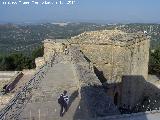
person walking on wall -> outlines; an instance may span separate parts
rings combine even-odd
[[[64,90],[63,95],[62,93],[58,99],[58,103],[59,103],[61,108],[60,109],[60,116],[62,117],[63,116],[66,111],[67,113],[68,108],[69,98],[67,94],[67,92],[68,91]]]
[[[64,50],[66,56],[68,53],[67,45]]]

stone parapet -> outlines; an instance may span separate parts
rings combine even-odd
[[[77,77],[77,78],[79,81],[80,90],[81,98],[83,98],[83,103],[86,108],[83,109],[87,109],[89,116],[93,118],[97,118],[99,116],[104,116],[108,115],[119,114],[119,113],[116,107],[113,103],[111,99],[111,98],[106,95],[102,85],[100,82],[100,81],[95,74],[93,70],[93,66],[90,63],[80,51],[77,47],[73,48],[71,46],[71,50],[72,62],[74,63],[74,67]]]
[[[70,43],[75,44],[89,44],[106,45],[110,45],[121,46],[125,46],[123,47],[127,46],[140,42],[147,39],[147,36],[145,34],[141,33],[126,33],[119,30],[99,30],[101,31],[97,31],[85,32],[77,36],[71,38]]]
[[[125,33],[121,31],[117,30],[101,30],[103,31],[98,31],[86,32],[74,37],[69,40],[72,45],[74,46],[79,45],[81,50],[84,54],[94,65],[97,69],[98,71],[103,72],[104,77],[105,79],[101,81],[106,81],[109,83],[118,83],[122,81],[122,76],[125,75],[143,75],[146,80],[148,75],[148,71],[149,53],[150,41],[148,37],[142,33]]]

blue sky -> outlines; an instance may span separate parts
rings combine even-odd
[[[153,23],[157,22],[160,23],[160,0],[75,0],[75,3],[72,5],[55,5],[57,4],[49,5],[40,5],[45,0],[34,0],[34,1],[38,1],[39,5],[25,5],[20,4],[16,5],[3,5],[2,2],[4,1],[8,1],[12,2],[14,1],[18,2],[20,0],[0,0],[0,22],[32,22],[53,21],[75,21],[92,22],[96,22],[117,23],[126,23],[130,22]],[[61,0],[46,0],[54,3],[57,1],[58,2]],[[27,2],[31,2],[32,0],[21,0],[22,2],[27,1]],[[62,2],[66,3],[68,1],[66,0],[62,0]]]

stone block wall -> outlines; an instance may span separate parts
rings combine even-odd
[[[108,83],[114,83],[120,81],[121,81],[121,77],[125,70],[124,62],[125,56],[125,52],[124,48],[120,47],[121,46],[107,45],[96,45],[92,44],[94,45],[80,45],[82,51],[90,60],[93,64],[98,70],[103,72],[104,76],[106,79]]]
[[[148,70],[149,52],[149,41],[147,40],[145,40],[140,42],[126,46],[106,45],[87,44],[80,44],[80,47],[82,51],[97,68],[98,70],[103,72],[104,76],[106,79],[108,83],[114,83],[121,82],[123,74],[124,75],[143,75],[146,80],[148,75]]]
[[[131,60],[127,62],[130,63],[130,75],[142,75],[145,79],[146,81],[148,77],[148,70],[149,54],[150,40],[146,39],[144,38],[146,37],[142,38],[141,37],[142,41],[139,41],[132,45],[128,47],[127,48],[128,51],[130,51],[130,56],[131,57],[127,58]],[[126,67],[127,69],[127,66]]]
[[[137,102],[141,100],[142,95],[144,92],[144,88],[140,81],[146,80],[148,76],[148,72],[149,52],[150,41],[148,37],[142,34],[136,33],[138,34],[125,33],[118,31],[97,31],[93,32],[84,33],[75,37],[74,37],[69,40],[69,44],[73,47],[80,50],[80,52],[71,55],[76,55],[72,58],[76,65],[79,72],[79,76],[85,84],[83,85],[94,83],[96,79],[102,79],[106,82],[108,87],[108,91],[106,95],[110,95],[112,99],[118,106],[122,106],[125,104],[130,107],[133,108]],[[44,43],[44,59],[48,59],[51,54],[62,53],[67,43],[50,41],[46,40]],[[93,77],[93,74],[90,74],[90,71],[95,72],[97,78]],[[124,79],[123,80],[123,76],[131,76]],[[91,67],[92,68],[89,72],[87,69]],[[141,76],[141,78],[137,77],[131,77],[134,76]],[[79,46],[79,48],[75,47]],[[114,98],[118,96],[118,98]],[[132,93],[132,98],[131,96]]]
[[[85,107],[81,108],[82,110],[87,112],[88,115],[92,118],[96,118],[102,116],[119,114],[119,112],[117,108],[110,97],[106,95],[105,91],[100,81],[97,77],[92,69],[94,68],[90,64],[85,58],[83,53],[79,51],[81,50],[80,49],[73,47],[71,50],[72,62],[74,63],[74,67],[77,78],[79,82],[80,92],[81,98],[83,98],[80,103],[82,104],[80,105]]]
[[[18,73],[18,71],[0,71],[0,81],[10,80],[10,79]]]
[[[143,95],[145,87],[145,81],[146,81],[144,77],[139,75],[130,75],[126,76],[123,76],[122,81],[122,88],[121,103],[121,107],[131,110],[138,104],[136,103],[141,103],[141,102],[143,99]]]
[[[37,69],[45,64],[45,62],[44,57],[39,57],[35,59],[36,69]]]
[[[148,71],[149,53],[150,42],[149,38],[145,35],[140,33],[125,33],[118,31],[114,31],[110,30],[112,31],[99,31],[87,32],[72,38],[71,43],[74,46],[79,45],[81,50],[84,54],[94,66],[96,75],[103,79],[102,81],[106,80],[107,86],[107,95],[111,95],[112,99],[116,101],[117,102],[118,100],[118,105],[122,106],[125,102],[129,107],[133,108],[137,102],[138,102],[142,99],[142,95],[144,91],[143,83],[144,82],[140,83],[142,77],[144,79],[142,81],[147,79],[148,75]],[[123,79],[122,80],[123,76],[141,76],[141,78],[133,77],[127,77]],[[119,97],[116,100],[117,95],[117,93]],[[124,101],[127,100],[128,98],[128,101]],[[131,96],[132,93],[132,98]]]
[[[150,41],[148,37],[146,35],[138,33],[124,33],[120,31],[109,30],[103,31],[96,31],[83,33],[80,35],[73,37],[70,41],[72,45],[79,45],[82,51],[85,55],[94,65],[100,72],[102,72],[108,83],[116,83],[121,82],[123,74],[124,75],[140,75],[144,76],[145,79],[147,79],[148,73],[149,52]]]
[[[42,43],[44,43],[44,60],[47,61],[50,57],[51,56],[55,54],[64,52],[64,50],[65,44],[62,42],[57,42],[53,40],[47,40],[49,39],[46,40]]]

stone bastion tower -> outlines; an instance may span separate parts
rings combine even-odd
[[[107,94],[111,96],[113,99],[116,105],[120,106],[124,106],[128,108],[128,109],[132,109],[142,98],[143,91],[144,89],[143,85],[143,81],[147,80],[148,74],[149,51],[150,43],[150,39],[145,34],[141,33],[127,33],[117,30],[100,30],[102,31],[98,31],[86,32],[79,35],[71,38],[70,43],[73,45],[79,45],[82,51],[89,60],[93,64],[95,73],[101,81],[103,83],[107,84]]]
[[[146,81],[148,76],[149,49],[150,45],[150,41],[149,37],[142,33],[127,33],[117,30],[102,30],[98,31],[85,32],[68,40],[44,40],[44,59],[48,59],[51,54],[55,54],[64,52],[64,48],[68,47],[68,49],[72,46],[79,46],[79,47],[87,60],[93,67],[95,73],[104,86],[106,86],[106,94],[110,96],[118,107],[126,107],[130,109],[134,108],[136,104],[140,102],[143,98],[144,88],[144,81]]]

